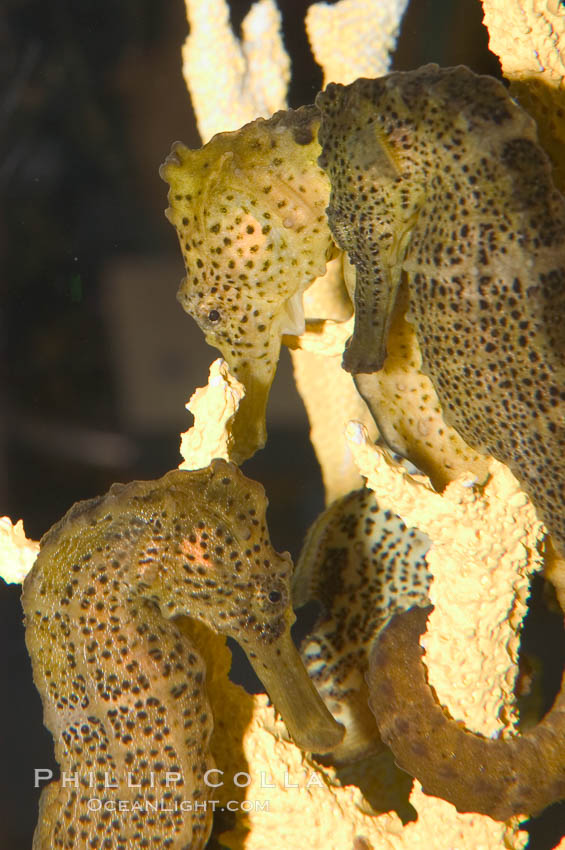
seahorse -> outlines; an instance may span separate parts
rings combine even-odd
[[[204,147],[193,151],[177,141],[159,173],[170,184],[168,218],[177,231],[187,272],[177,296],[184,309],[195,319],[210,345],[219,348],[233,375],[245,386],[246,393],[234,422],[236,452],[233,459],[241,463],[266,443],[265,412],[271,384],[274,378],[283,334],[301,334],[304,329],[303,290],[325,271],[326,262],[336,252],[324,213],[330,191],[327,177],[317,164],[319,113],[311,106],[279,112],[267,120],[260,118],[236,131],[217,134]]]
[[[414,71],[393,73],[377,80],[360,79],[348,86],[331,85],[315,99],[322,115],[319,135],[322,151],[319,161],[330,177],[331,191],[328,218],[334,238],[356,267],[354,333],[344,353],[343,367],[354,374],[378,372],[385,363],[389,325],[400,293],[409,298],[406,320],[414,326],[425,372],[431,380],[445,420],[472,448],[505,462],[533,500],[562,557],[565,550],[565,202],[552,183],[550,162],[538,143],[535,124],[495,79],[476,75],[464,67],[444,69],[431,65]],[[565,679],[552,711],[526,734],[498,741],[484,739],[455,724],[437,703],[426,679],[418,641],[428,614],[416,607],[391,619],[373,649],[369,677],[370,703],[384,741],[390,745],[399,764],[422,781],[425,790],[451,801],[462,811],[479,811],[501,820],[522,812],[534,813],[565,795]]]
[[[53,781],[42,793],[33,849],[105,847],[120,850],[156,846],[179,850],[201,850],[209,837],[212,816],[205,772],[214,766],[208,747],[213,721],[206,693],[204,664],[195,646],[173,619],[186,614],[239,641],[298,745],[311,751],[326,751],[340,742],[344,731],[325,707],[309,679],[289,634],[294,617],[290,603],[291,562],[289,553],[277,554],[271,546],[265,516],[267,502],[263,486],[246,478],[234,465],[217,459],[209,467],[194,471],[173,470],[158,480],[114,485],[105,496],[78,503],[43,537],[38,558],[25,581],[22,598],[26,625],[26,643],[32,662],[34,680],[43,700],[45,724],[54,737],[56,759],[69,781]],[[88,800],[95,797],[114,806],[112,811],[93,809]],[[127,802],[124,811],[117,809],[118,800]]]
[[[347,731],[343,741],[323,759],[339,766],[362,760],[366,766],[362,774],[373,806],[395,806],[400,798],[375,784],[383,781],[383,766],[378,757],[383,742],[392,749],[397,765],[420,780],[426,793],[447,799],[461,811],[481,812],[501,821],[522,813],[536,813],[565,796],[565,683],[549,714],[527,732],[506,738],[490,739],[469,731],[449,717],[429,688],[418,642],[431,609],[428,594],[431,578],[425,558],[431,540],[416,529],[407,529],[398,516],[379,508],[373,492],[359,489],[334,502],[316,521],[309,532],[293,576],[293,597],[297,607],[315,598],[323,609],[300,651],[309,674],[333,715],[343,723]],[[388,773],[387,780],[398,784],[398,778]],[[368,786],[367,775],[376,777]]]
[[[514,102],[500,82],[461,67],[443,69],[432,64],[410,72],[396,72],[375,80],[360,79],[348,86],[331,85],[315,99],[322,116],[319,134],[322,152],[318,163],[327,171],[332,186],[327,218],[334,237],[356,267],[354,332],[343,358],[344,369],[357,374],[380,370],[385,360],[387,332],[404,275],[409,296],[408,321],[414,325],[422,357],[422,368],[432,381],[445,419],[469,445],[506,463],[535,503],[561,555],[565,556],[565,202],[552,183],[550,162],[538,143],[534,120]]]

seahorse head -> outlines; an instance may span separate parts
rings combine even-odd
[[[272,644],[286,632],[294,620],[290,599],[290,582],[293,566],[289,553],[277,553],[271,544],[266,519],[267,498],[263,486],[245,476],[234,464],[216,458],[210,466],[200,470],[173,470],[157,483],[147,482],[113,486],[108,498],[122,504],[128,495],[129,512],[136,524],[142,521],[147,533],[130,578],[138,594],[156,600],[167,619],[187,613],[207,623],[210,627],[233,637],[251,654],[259,655],[262,647]],[[165,528],[168,541],[162,542]]]
[[[295,619],[292,607],[290,587],[293,565],[289,553],[278,554],[271,545],[266,518],[267,499],[262,485],[245,477],[234,464],[217,459],[205,469],[190,472],[174,470],[161,479],[157,488],[149,486],[133,497],[136,517],[152,517],[152,532],[136,561],[136,592],[155,600],[167,618],[187,613],[205,622],[213,629],[234,638],[244,650],[275,705],[285,720],[294,740],[305,749],[324,751],[336,745],[343,735],[344,729],[335,722],[323,704],[305,670],[290,635],[290,627]],[[168,542],[163,546],[159,518],[161,514],[169,529]]]
[[[315,162],[320,150],[317,140],[318,112],[313,106],[298,110],[278,113],[269,120],[259,119],[236,131],[218,134],[206,146],[194,151],[177,142],[159,173],[170,184],[168,218],[177,229],[187,273],[177,294],[181,305],[197,321],[209,344],[219,348],[233,373],[247,389],[235,425],[238,462],[248,457],[265,443],[265,410],[280,351],[282,333],[301,334],[305,328],[301,293],[321,273],[334,247],[324,214],[329,194],[329,180]]]

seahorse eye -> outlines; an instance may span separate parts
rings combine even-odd
[[[218,322],[221,319],[220,314],[218,310],[213,309],[209,312],[208,317],[209,320],[214,323]]]
[[[273,590],[268,593],[268,598],[271,603],[275,604],[281,601],[282,596],[280,592],[281,591]]]

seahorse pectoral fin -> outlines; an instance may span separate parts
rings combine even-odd
[[[261,654],[250,660],[257,674],[263,683],[271,700],[282,717],[294,742],[305,751],[321,753],[330,751],[340,743],[345,733],[345,728],[334,719],[316,690],[291,639],[289,631],[274,643],[261,647]]]
[[[279,332],[281,336],[285,334],[299,336],[305,332],[305,317],[303,299],[303,291],[299,290],[292,295],[283,305],[279,322]]]
[[[348,373],[373,373],[382,369],[387,353],[386,342],[400,282],[401,270],[388,267],[383,263],[368,276],[358,268],[357,272],[354,301],[355,305],[355,317],[354,332],[344,352],[342,366]]]

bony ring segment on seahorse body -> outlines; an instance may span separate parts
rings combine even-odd
[[[382,739],[391,747],[398,765],[420,781],[425,793],[448,800],[461,812],[479,812],[501,821],[520,814],[536,814],[549,805],[565,797],[565,676],[558,696],[552,708],[535,727],[519,735],[502,739],[489,739],[467,730],[454,721],[437,702],[428,683],[418,640],[426,628],[427,618],[432,608],[414,608],[393,617],[377,641],[371,655],[367,679],[370,695],[370,706],[376,718]]]
[[[356,267],[354,334],[344,355],[344,368],[353,373],[380,371],[386,356],[386,339],[402,277],[406,276],[409,295],[408,320],[414,325],[422,358],[422,368],[432,381],[445,419],[471,447],[491,455],[507,465],[531,497],[565,558],[565,201],[552,182],[550,161],[538,144],[535,121],[514,102],[500,81],[474,74],[464,66],[443,69],[430,65],[410,72],[396,72],[376,80],[361,79],[348,86],[331,85],[315,99],[321,113],[319,161],[331,180],[328,220],[334,237]]]
[[[194,471],[173,470],[159,480],[114,485],[107,495],[77,504],[42,538],[40,553],[22,589],[28,650],[32,660],[34,680],[43,700],[45,723],[54,737],[56,757],[63,772],[81,776],[81,787],[53,782],[42,793],[33,850],[53,850],[58,847],[89,847],[93,835],[114,848],[141,848],[147,841],[176,850],[200,850],[208,840],[212,811],[177,811],[163,818],[139,811],[113,812],[111,817],[87,809],[93,793],[105,798],[115,793],[99,784],[96,789],[83,784],[91,773],[118,778],[117,800],[163,799],[165,803],[204,802],[210,794],[203,775],[213,765],[208,746],[213,723],[205,687],[205,668],[199,653],[172,619],[181,614],[196,618],[240,643],[298,745],[311,751],[327,751],[340,742],[344,729],[332,719],[309,679],[289,634],[294,617],[290,601],[291,560],[287,553],[279,556],[271,546],[265,516],[267,501],[262,486],[246,478],[235,465],[216,459],[209,467]],[[170,786],[167,774],[181,776]],[[156,776],[156,788],[150,788],[150,775]]]

